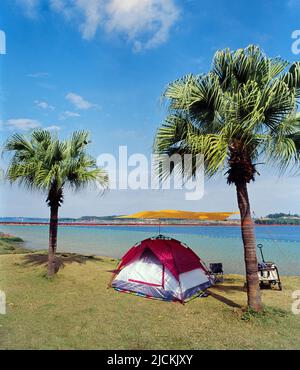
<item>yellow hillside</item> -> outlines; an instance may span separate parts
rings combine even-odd
[[[189,219],[210,220],[223,221],[235,214],[239,214],[236,212],[193,212],[189,211],[171,210],[159,210],[157,211],[144,211],[136,213],[131,215],[122,216],[118,217],[121,218],[152,219]]]

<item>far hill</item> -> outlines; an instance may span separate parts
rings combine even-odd
[[[257,219],[255,220],[256,224],[269,225],[300,225],[300,215],[296,214],[276,213],[272,214],[270,214],[262,218]]]
[[[116,217],[120,217],[117,215],[113,215],[109,216],[83,216],[75,220],[78,222],[83,221],[87,222],[94,221],[110,220],[114,220]]]

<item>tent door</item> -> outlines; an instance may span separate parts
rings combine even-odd
[[[135,279],[129,278],[128,281],[131,282],[141,284],[157,287],[161,287],[164,288],[164,285],[165,269],[164,265],[162,265],[161,282],[160,284],[156,283],[152,283],[148,281],[137,280]]]
[[[156,287],[160,287],[164,288],[165,272],[165,268],[152,252],[150,250],[146,250],[143,254],[140,260],[136,261],[133,266],[129,269],[127,279],[129,282],[151,286]]]

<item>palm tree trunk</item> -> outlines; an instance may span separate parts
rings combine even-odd
[[[244,255],[246,271],[247,290],[248,298],[248,307],[258,312],[262,310],[261,295],[259,284],[258,271],[258,263],[256,253],[256,244],[253,221],[251,216],[250,205],[247,188],[247,182],[242,182],[237,184],[236,183],[237,199],[241,217],[241,228],[242,236],[244,247]]]
[[[56,272],[56,268],[55,257],[57,246],[57,241],[58,219],[58,210],[59,206],[57,205],[51,205],[50,208],[50,215],[49,236],[49,241],[48,262],[48,277],[52,277]]]

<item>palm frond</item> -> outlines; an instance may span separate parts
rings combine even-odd
[[[29,137],[17,134],[11,136],[7,141],[4,148],[4,152],[10,152],[12,156],[6,175],[6,179],[12,183],[17,183],[33,190],[35,189],[46,192],[48,195],[47,201],[51,204],[51,197],[55,197],[62,200],[62,191],[64,187],[68,186],[76,190],[82,189],[92,185],[93,183],[105,189],[108,187],[108,176],[104,170],[96,166],[96,161],[86,151],[86,147],[89,142],[89,133],[85,131],[75,131],[70,139],[62,141],[57,137],[46,130],[37,130],[32,132]]]
[[[300,73],[300,62],[292,64],[280,58],[268,58],[258,46],[252,45],[244,49],[239,49],[233,52],[228,49],[218,51],[214,57],[211,71],[205,75],[187,75],[168,85],[164,95],[169,101],[170,113],[156,134],[154,149],[155,153],[170,155],[178,154],[182,156],[189,153],[193,156],[199,154],[203,155],[207,174],[210,176],[230,165],[230,156],[234,153],[234,167],[238,169],[237,161],[239,157],[243,158],[243,162],[247,168],[247,181],[254,178],[255,170],[254,162],[261,156],[283,171],[300,159],[299,149],[300,140],[298,119],[294,115],[299,103]]]

